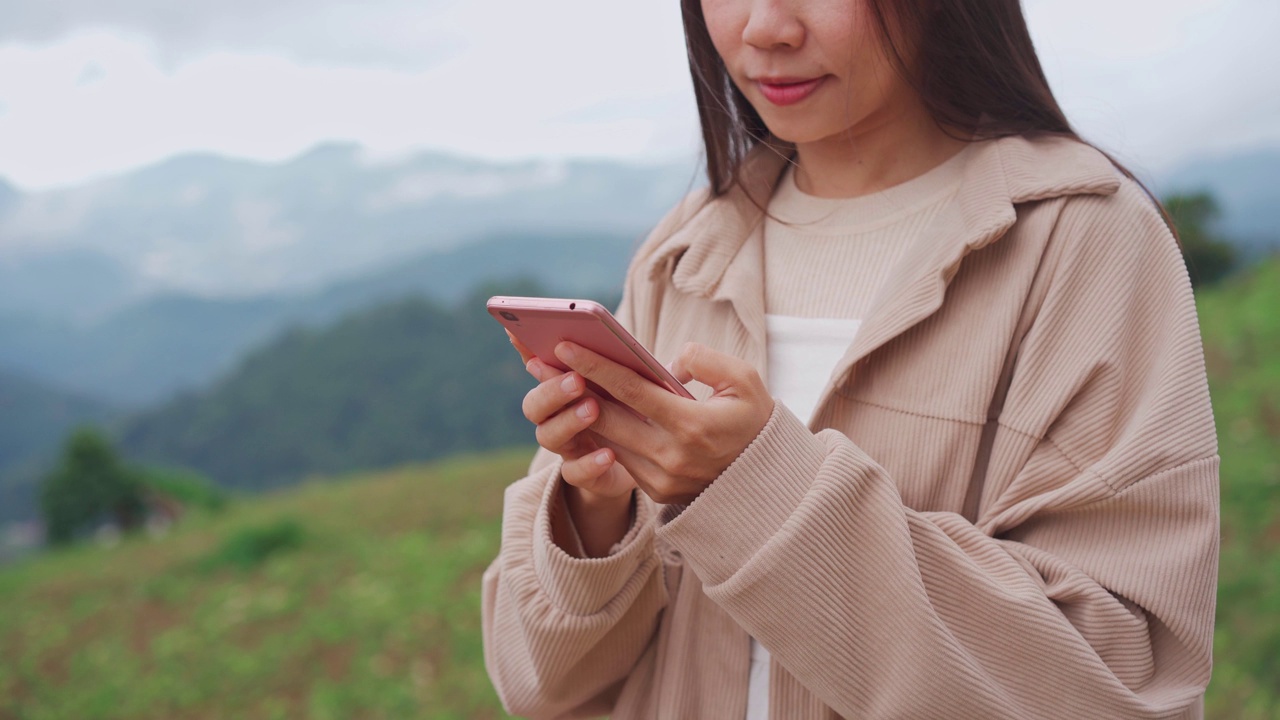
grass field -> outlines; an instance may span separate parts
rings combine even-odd
[[[114,548],[85,546],[0,570],[0,716],[4,720],[124,718],[491,718],[504,716],[482,666],[479,611],[480,575],[497,550],[502,487],[525,470],[532,450],[519,449],[487,457],[462,458],[428,467],[414,467],[343,481],[311,484],[289,492],[240,503],[219,517],[190,518],[163,539],[133,538]]]
[[[164,538],[134,537],[113,548],[83,546],[0,569],[0,720],[128,718],[495,718],[503,715],[483,669],[479,622],[479,576],[497,550],[502,487],[524,473],[532,447],[326,482],[239,502],[219,516],[188,517]],[[1273,261],[1230,287],[1202,295],[1200,309],[1221,448],[1223,545],[1213,680],[1206,703],[1209,717],[1234,720],[1280,720],[1280,261]]]
[[[1207,703],[1210,717],[1236,720],[1280,719],[1280,257],[1254,268],[1248,277],[1200,297],[1199,308],[1222,459],[1222,548],[1215,646],[1215,668]]]

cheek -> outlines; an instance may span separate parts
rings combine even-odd
[[[821,23],[814,23],[820,38],[816,37],[835,67],[843,71],[849,83],[862,96],[879,97],[889,94],[900,81],[896,68],[886,51],[878,26],[864,2],[843,3],[840,13],[829,16]]]
[[[746,23],[749,6],[741,0],[702,0],[701,5],[703,17],[712,43],[722,57],[728,57],[732,55],[741,41],[742,33]]]

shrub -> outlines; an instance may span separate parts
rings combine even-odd
[[[123,532],[138,528],[145,516],[145,507],[140,486],[134,474],[120,461],[111,445],[95,428],[85,426],[77,429],[69,436],[57,465],[44,479],[41,486],[40,504],[49,544],[56,545],[67,543],[106,517],[114,520]]]
[[[203,564],[205,569],[215,569],[219,567],[230,566],[242,569],[248,569],[258,566],[272,556],[284,551],[295,549],[303,543],[305,533],[300,523],[293,519],[283,518],[266,525],[241,528],[226,539],[215,552],[206,558]]]
[[[135,470],[137,481],[150,495],[165,498],[176,502],[185,510],[193,509],[216,513],[225,509],[229,497],[224,490],[216,486],[205,476],[197,472],[183,468],[141,467]]]

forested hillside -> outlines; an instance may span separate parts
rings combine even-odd
[[[39,315],[0,315],[0,366],[14,368],[47,384],[103,398],[125,407],[137,408],[165,401],[177,390],[201,387],[231,369],[246,353],[292,325],[324,326],[352,312],[415,295],[446,304],[457,303],[481,281],[517,275],[546,279],[562,292],[580,296],[619,287],[631,252],[641,236],[622,233],[588,233],[542,234],[526,232],[495,235],[437,252],[416,255],[358,277],[347,279],[309,292],[222,298],[176,293],[159,294],[84,322]]]
[[[297,329],[254,352],[232,372],[205,392],[189,395],[127,421],[119,434],[123,453],[136,460],[189,466],[204,472],[225,487],[252,490],[293,483],[311,474],[330,474],[439,457],[464,450],[482,450],[531,440],[531,427],[519,411],[521,399],[533,383],[499,325],[485,312],[484,301],[492,294],[548,294],[536,285],[515,281],[484,286],[453,307],[416,297],[352,315],[325,329]],[[612,308],[617,299],[598,298]]]

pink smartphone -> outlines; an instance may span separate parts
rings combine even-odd
[[[569,370],[554,354],[555,345],[564,340],[574,342],[629,368],[657,385],[688,399],[694,399],[691,393],[601,305],[591,300],[505,296],[494,296],[487,301],[487,311],[503,325],[543,362],[562,371]],[[590,383],[590,387],[606,399],[613,399],[604,390]]]

